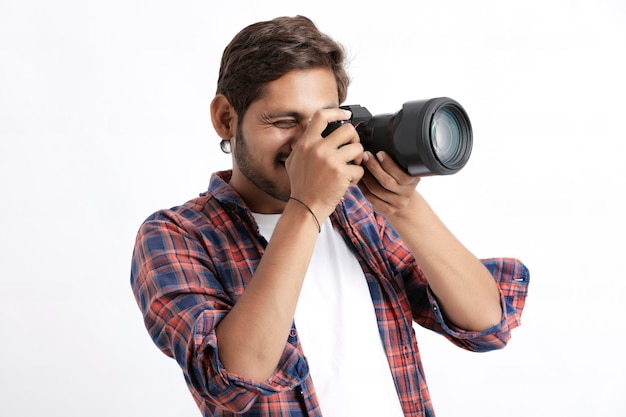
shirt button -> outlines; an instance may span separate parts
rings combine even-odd
[[[297,332],[296,330],[292,328],[290,331],[290,332],[289,336],[293,338],[297,336]]]

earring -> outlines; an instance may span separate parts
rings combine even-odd
[[[230,140],[222,140],[220,143],[220,147],[223,153],[228,154],[232,153],[231,152],[231,145]]]

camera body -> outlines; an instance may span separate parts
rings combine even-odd
[[[325,137],[343,124],[350,123],[354,125],[365,149],[372,152],[385,151],[409,174],[415,176],[440,175],[454,174],[464,167],[472,151],[473,137],[470,120],[462,106],[452,98],[440,97],[406,102],[398,112],[373,116],[366,108],[359,105],[348,105],[340,107],[352,111],[351,120],[330,123],[321,135]]]

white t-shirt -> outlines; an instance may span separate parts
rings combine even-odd
[[[358,261],[340,234],[332,226],[330,220],[326,219],[319,235],[298,302],[295,315],[295,324],[322,410],[325,417],[366,416],[399,417],[403,415],[395,386],[378,328],[373,304],[366,279]],[[262,235],[269,241],[280,215],[265,215],[254,213]]]

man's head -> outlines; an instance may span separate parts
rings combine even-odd
[[[218,78],[217,93],[226,96],[241,119],[251,103],[260,97],[265,85],[294,70],[306,70],[316,68],[327,68],[331,70],[337,82],[339,102],[342,103],[346,98],[349,79],[345,69],[345,54],[341,45],[318,30],[312,21],[302,16],[281,17],[268,21],[260,22],[250,25],[238,33],[224,50]]]
[[[214,128],[222,140],[223,152],[232,150],[233,166],[230,186],[238,192],[253,210],[260,213],[277,213],[282,211],[291,193],[290,177],[286,169],[286,163],[294,146],[306,132],[310,122],[318,112],[326,110],[326,124],[346,115],[338,106],[345,100],[349,81],[344,66],[344,51],[339,44],[319,31],[308,18],[299,17],[283,17],[250,25],[237,34],[224,51],[219,76],[217,92],[211,104],[211,116]],[[317,120],[316,129],[321,127]],[[321,139],[322,128],[318,133]]]

